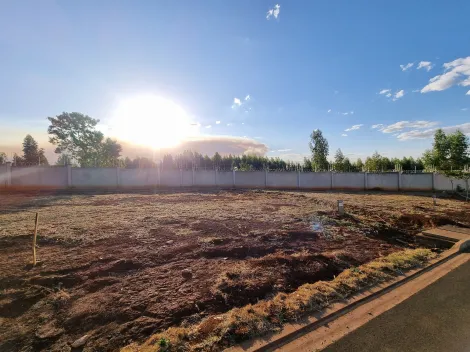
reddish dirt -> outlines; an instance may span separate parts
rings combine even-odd
[[[124,194],[107,195],[29,194],[1,194],[3,205],[0,212],[0,351],[68,351],[72,342],[86,334],[90,335],[83,351],[114,351],[134,341],[142,341],[152,334],[173,325],[194,323],[206,316],[269,297],[278,292],[290,292],[305,283],[331,279],[347,267],[355,266],[406,247],[415,246],[412,236],[424,228],[447,223],[470,226],[470,206],[456,200],[441,199],[439,209],[432,209],[430,196],[400,195],[276,192],[221,192],[198,193]],[[40,225],[37,251],[41,263],[35,267],[31,266],[31,237],[35,211],[40,211]],[[339,218],[334,209],[337,198],[345,200],[347,215]],[[189,269],[193,276],[189,279],[182,276],[183,269]],[[321,223],[323,230],[312,229],[312,221]]]

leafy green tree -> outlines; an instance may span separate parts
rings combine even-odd
[[[344,167],[344,162],[345,158],[343,153],[342,153],[341,149],[338,149],[335,154],[334,165],[335,172],[336,171],[345,171],[343,167]]]
[[[51,124],[48,128],[49,139],[50,143],[56,146],[55,153],[67,153],[71,157],[78,162],[80,166],[96,166],[101,149],[101,143],[103,139],[103,134],[95,129],[99,121],[88,116],[77,112],[68,113],[64,112],[56,117],[47,117]]]
[[[364,163],[363,163],[361,158],[358,158],[355,164],[355,166],[356,170],[360,172],[363,171],[364,165]]]
[[[0,152],[0,164],[3,164],[7,162],[7,157],[6,153],[2,152]]]
[[[72,164],[72,159],[69,155],[64,153],[65,154],[60,154],[56,162],[56,165],[65,165]]]
[[[469,162],[469,138],[459,130],[453,133],[446,134],[442,129],[439,129],[435,132],[433,146],[432,150],[426,150],[423,155],[422,161],[426,169],[449,170],[462,170]]]
[[[44,153],[44,148],[39,149],[36,140],[32,136],[27,134],[23,141],[23,155],[22,160],[23,164],[28,165],[49,165]]]
[[[344,158],[342,166],[343,171],[346,172],[354,171],[354,169],[348,157]]]
[[[327,158],[329,154],[329,147],[328,142],[319,129],[316,129],[311,133],[309,146],[312,154],[312,164],[316,172],[317,171],[321,171],[328,170],[329,164]]]
[[[303,160],[303,164],[302,166],[304,171],[312,171],[312,163],[310,159],[306,157],[305,156]]]
[[[103,167],[114,167],[118,166],[119,162],[119,158],[122,152],[122,148],[120,144],[116,141],[109,138],[105,138],[107,139],[101,143],[100,148],[98,155],[99,161],[99,165]]]

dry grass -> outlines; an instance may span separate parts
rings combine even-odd
[[[154,335],[144,344],[140,346],[135,344],[125,347],[121,352],[174,351],[209,351],[219,350],[236,342],[278,330],[285,323],[297,320],[309,312],[320,311],[335,301],[348,297],[362,289],[393,278],[403,271],[420,266],[436,256],[428,249],[416,249],[394,253],[388,256],[361,266],[344,271],[331,281],[319,281],[313,284],[304,284],[291,294],[281,293],[277,294],[273,299],[261,301],[255,304],[233,309],[228,312],[218,316],[211,316],[203,320],[200,324],[188,327],[173,327],[162,333]]]

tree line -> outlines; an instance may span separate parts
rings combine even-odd
[[[158,164],[155,160],[145,157],[130,158],[121,156],[122,146],[115,140],[106,137],[96,129],[99,120],[77,112],[63,113],[54,117],[48,117],[50,124],[48,128],[49,142],[55,146],[55,153],[59,155],[56,165],[71,164],[78,167],[105,167],[148,168],[160,166],[166,169],[217,169],[246,171],[263,169],[292,171],[296,170],[309,171],[332,171],[343,172],[421,170],[466,170],[470,162],[468,137],[460,131],[446,134],[442,129],[436,130],[432,149],[426,150],[421,157],[386,158],[377,152],[363,160],[359,158],[352,162],[339,148],[335,153],[332,161],[329,161],[329,143],[320,130],[314,130],[310,136],[309,145],[312,157],[305,157],[302,162],[285,161],[277,157],[269,157],[253,155],[220,155],[217,151],[212,157],[190,150],[175,154],[165,154]],[[44,154],[44,149],[40,148],[32,136],[28,134],[23,141],[23,155],[14,154],[12,162],[16,165],[50,165]],[[8,161],[5,153],[0,152],[0,164]]]

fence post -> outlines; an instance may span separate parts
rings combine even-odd
[[[401,174],[402,174],[399,170],[398,175],[398,191],[402,190],[401,189],[402,179]]]
[[[118,166],[116,169],[116,186],[119,188],[121,182],[120,177],[120,169]]]
[[[300,188],[300,171],[297,171],[297,188],[301,189]]]
[[[269,170],[265,169],[265,188],[267,188],[267,183],[268,175],[268,171]]]
[[[435,191],[435,173],[433,170],[432,175],[432,191]]]
[[[366,191],[368,188],[368,173],[366,172],[364,172],[364,190]]]
[[[233,171],[232,169],[232,175],[233,187],[234,189],[236,185],[236,181],[235,172],[236,174],[235,168]]]
[[[217,187],[217,168],[215,168],[214,172],[215,170],[215,187]]]
[[[10,187],[11,185],[12,178],[11,175],[11,170],[12,164],[11,162],[7,162],[6,165],[6,187]]]
[[[72,187],[72,166],[69,164],[66,165],[67,173],[67,185],[68,187]]]
[[[334,180],[333,171],[330,171],[330,179],[331,177],[330,181],[330,185],[331,185],[330,189],[333,190],[334,186]]]

